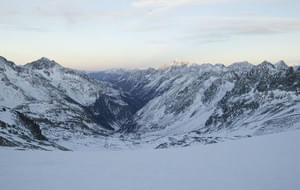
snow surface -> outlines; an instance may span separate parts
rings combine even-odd
[[[29,151],[16,151],[4,148],[0,148],[0,188],[7,190],[36,190],[75,189],[135,190],[154,189],[152,190],[182,189],[197,190],[202,189],[215,190],[234,189],[253,190],[280,190],[284,189],[295,190],[300,189],[300,148],[300,130],[273,135],[269,135],[205,146],[200,146],[181,149],[153,150],[118,151],[76,152],[65,152],[57,151],[51,152]]]
[[[13,114],[11,112],[2,110],[2,108],[0,105],[0,121],[6,122],[7,124],[11,125],[15,124],[15,118]]]

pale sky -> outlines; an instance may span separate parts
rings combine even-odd
[[[184,61],[203,63],[222,63],[227,65],[234,62],[245,61],[257,64],[265,60],[273,62],[284,60],[289,64],[300,64],[300,0],[294,0],[105,0],[0,0],[0,55],[21,65],[43,57],[47,57],[55,60],[62,65],[76,69],[97,70],[113,68],[134,68],[157,67],[176,59]]]

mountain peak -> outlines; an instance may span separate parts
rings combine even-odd
[[[235,70],[242,71],[250,71],[248,70],[252,69],[253,65],[247,61],[243,61],[241,62],[236,62],[228,66],[228,68]]]
[[[258,65],[258,67],[271,69],[275,69],[275,67],[272,63],[267,61],[263,61],[262,63]]]
[[[45,57],[40,57],[42,58],[38,59],[39,61],[50,62],[51,60],[49,58]]]
[[[282,60],[280,60],[280,61],[274,64],[277,69],[283,70],[288,69],[288,65]]]
[[[14,67],[15,65],[12,61],[8,61],[5,57],[0,56],[0,64],[5,64],[11,67]]]
[[[61,67],[60,65],[53,60],[51,60],[45,57],[43,57],[33,62],[26,64],[25,67],[30,67],[28,68],[37,69],[39,70],[52,68],[59,66],[57,67]]]
[[[166,70],[171,67],[179,67],[192,65],[188,62],[185,62],[177,60],[175,60],[171,62],[160,67],[159,68],[158,70]]]

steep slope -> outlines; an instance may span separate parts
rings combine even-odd
[[[0,59],[0,85],[1,89],[0,98],[0,105],[8,107],[25,115],[36,122],[41,128],[42,134],[46,136],[50,141],[55,141],[61,144],[68,143],[73,143],[72,147],[80,146],[80,139],[85,139],[93,144],[93,138],[104,138],[114,130],[119,130],[132,116],[131,107],[128,103],[130,99],[126,94],[115,88],[110,84],[102,82],[89,78],[88,76],[74,70],[65,68],[55,62],[45,58],[36,61],[23,66],[18,66],[2,57]]]
[[[0,134],[2,145],[27,148],[52,149],[58,148],[67,150],[112,148],[117,149],[125,147],[134,148],[140,147],[163,148],[178,146],[188,146],[195,143],[208,144],[230,140],[296,129],[300,128],[300,67],[290,67],[281,61],[273,65],[266,61],[258,65],[253,65],[247,62],[235,63],[229,66],[205,64],[200,65],[180,62],[174,62],[158,69],[136,70],[113,70],[86,74],[63,67],[57,63],[46,58],[42,58],[24,66],[18,66],[0,56],[0,108],[8,110],[1,113],[2,130]]]
[[[35,149],[46,150],[52,150],[56,149],[65,150],[69,150],[55,143],[48,140],[42,133],[39,125],[33,120],[18,111],[14,111],[7,107],[0,107],[0,146],[14,147]]]
[[[294,71],[293,67],[288,67],[284,70],[278,69],[270,63],[264,61],[263,63],[255,67],[249,72],[235,83],[235,87],[229,92],[222,99],[218,104],[214,112],[206,123],[206,126],[209,126],[209,131],[219,130],[217,128],[230,128],[230,130],[238,130],[242,125],[244,129],[250,130],[256,135],[268,133],[272,133],[278,131],[285,130],[299,126],[300,114],[300,98],[299,94],[300,86],[300,70]]]
[[[41,59],[36,61],[23,66],[28,69],[39,73],[45,78],[54,86],[61,91],[67,96],[72,99],[72,101],[85,107],[90,114],[92,115],[94,120],[99,124],[108,129],[113,130],[119,130],[125,123],[129,122],[131,116],[135,105],[133,100],[125,93],[108,83],[99,81],[89,77],[86,75],[71,69],[65,68],[54,62],[46,58]]]
[[[274,65],[266,61],[255,67],[247,62],[236,63],[229,66],[205,64],[201,65],[180,63],[174,63],[157,70],[111,71],[90,74],[90,76],[113,83],[124,89],[128,89],[130,94],[144,100],[143,104],[135,115],[136,126],[133,130],[132,138],[139,142],[153,142],[159,149],[171,146],[186,146],[196,142],[207,143],[212,143],[225,140],[279,132],[299,128],[300,124],[300,70],[289,67],[282,61]],[[134,93],[139,90],[139,94]]]

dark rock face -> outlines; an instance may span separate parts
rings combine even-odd
[[[31,119],[27,117],[23,114],[19,112],[16,112],[18,116],[22,122],[23,125],[30,130],[30,131],[34,137],[35,138],[38,140],[47,140],[47,138],[43,135],[42,134],[41,130],[39,125],[37,124]]]
[[[28,117],[22,113],[6,108],[4,112],[6,113],[8,117],[12,116],[14,119],[7,123],[0,121],[0,146],[17,147],[23,149],[31,149],[48,150],[48,148],[57,149],[66,151],[68,149],[55,143],[50,141],[43,135],[39,125],[33,119]],[[13,122],[14,124],[10,123]]]
[[[150,88],[149,89],[146,85],[151,81],[145,77],[148,75],[152,75],[158,72],[155,70],[148,70],[132,71],[134,72],[129,71],[119,70],[119,72],[101,72],[89,73],[89,76],[96,79],[101,81],[105,81],[111,83],[126,92],[131,99],[130,102],[134,109],[134,113],[140,109],[153,98],[157,96],[162,93],[157,91],[157,87],[158,87],[160,83],[164,82],[163,78],[160,81],[156,86],[156,87]]]
[[[5,138],[0,136],[0,146],[14,147],[17,146],[16,144],[10,141]]]
[[[55,67],[53,66],[58,66],[62,67],[59,64],[52,60],[50,60],[47,58],[44,57],[40,59],[31,63],[27,64],[26,67],[31,67],[32,69],[43,70],[41,69],[46,69],[46,70]]]
[[[219,125],[218,127],[230,126],[233,121],[241,115],[246,112],[253,112],[260,107],[262,103],[268,99],[274,100],[274,93],[277,89],[283,92],[293,92],[299,95],[299,85],[300,81],[298,76],[300,72],[294,71],[293,67],[289,67],[285,70],[277,70],[272,72],[275,67],[269,63],[265,62],[255,67],[249,72],[245,76],[241,76],[239,80],[235,82],[235,86],[231,91],[226,94],[218,104],[218,108],[221,109],[222,114],[213,113],[206,122],[206,127]],[[241,98],[241,96],[245,96],[245,94],[247,98]]]
[[[116,103],[117,100],[103,94],[98,96],[99,97],[94,104],[90,105],[87,109],[97,123],[109,130],[115,130],[115,128],[111,126],[116,125],[118,125],[121,131],[123,130],[126,131],[127,129],[127,123],[133,122],[132,121],[132,119],[133,115],[137,109],[135,106],[135,102],[128,97],[122,97],[124,101],[129,103],[126,105],[121,105]]]
[[[222,85],[223,81],[220,79],[215,80],[212,84],[211,84],[209,88],[208,88],[204,91],[204,95],[202,99],[203,103],[208,103],[213,100],[217,93],[217,90],[218,92],[220,86]]]

